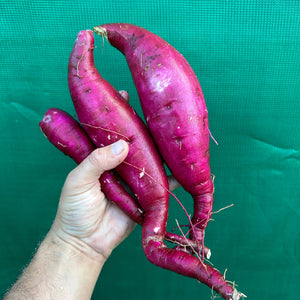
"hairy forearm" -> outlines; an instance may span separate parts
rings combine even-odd
[[[38,299],[58,299],[79,299],[81,300],[90,299],[96,282],[106,258],[90,251],[84,243],[79,243],[76,241],[67,242],[50,232],[40,246],[30,264],[23,272],[21,276],[17,281],[12,288],[4,298],[4,300],[27,299],[33,300]]]

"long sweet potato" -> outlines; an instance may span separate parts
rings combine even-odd
[[[211,173],[209,159],[209,138],[208,113],[200,84],[194,72],[184,57],[174,48],[163,39],[143,28],[131,24],[118,23],[114,24],[106,24],[93,28],[96,33],[107,38],[110,44],[122,52],[125,56],[139,96],[144,115],[152,135],[165,161],[172,173],[184,188],[194,197],[194,212],[192,220],[195,229],[191,231],[191,236],[203,243],[205,229],[211,217],[212,209],[214,188]]]
[[[129,142],[129,153],[124,162],[116,168],[117,172],[130,187],[144,212],[144,221],[142,229],[142,244],[144,252],[149,261],[158,266],[201,281],[216,291],[226,299],[239,299],[241,295],[230,283],[225,280],[221,273],[208,264],[203,263],[200,259],[179,249],[169,249],[164,243],[168,210],[168,190],[167,179],[161,159],[145,125],[132,108],[108,82],[102,78],[95,67],[93,57],[94,40],[92,31],[81,31],[77,36],[69,61],[69,67],[68,80],[71,97],[80,122],[96,146],[107,145],[121,138]]]

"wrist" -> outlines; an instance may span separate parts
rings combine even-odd
[[[54,222],[45,240],[50,243],[54,243],[61,251],[67,255],[75,255],[87,261],[91,261],[92,263],[100,266],[104,264],[108,257],[98,252],[83,240],[71,234],[67,233],[59,226]]]
[[[40,245],[34,257],[28,266],[23,272],[21,276],[4,299],[10,300],[11,299],[55,299],[59,300],[70,299],[75,299],[90,300],[92,293],[106,258],[89,250],[86,245],[70,238],[65,240],[58,236],[52,228]]]
[[[90,299],[95,285],[106,259],[105,257],[92,251],[84,242],[79,241],[74,237],[59,235],[51,229],[44,240],[41,244],[34,259],[38,261],[47,260],[46,278],[40,280],[50,283],[55,282],[55,290],[51,292],[55,294],[55,299],[65,299],[65,296],[70,299]]]

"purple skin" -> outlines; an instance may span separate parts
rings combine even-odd
[[[89,136],[97,147],[109,144],[123,137],[129,144],[129,153],[124,162],[115,169],[132,190],[144,212],[144,221],[142,229],[142,244],[144,252],[149,261],[158,266],[201,281],[216,291],[226,299],[239,299],[240,295],[224,278],[220,272],[194,256],[178,249],[169,249],[164,243],[168,213],[168,183],[161,159],[149,134],[146,127],[131,107],[109,83],[103,79],[94,66],[93,53],[94,43],[93,32],[88,30],[79,32],[70,56],[68,80],[71,96],[80,122]]]
[[[95,27],[94,31],[98,34],[107,38],[110,44],[122,52],[125,56],[139,96],[146,121],[156,144],[163,158],[174,176],[183,187],[187,191],[193,196],[194,204],[194,212],[192,220],[195,230],[191,232],[191,239],[197,239],[200,243],[204,243],[204,231],[211,217],[212,211],[214,186],[212,180],[209,159],[209,137],[208,114],[202,90],[196,75],[184,57],[168,43],[158,36],[140,27],[130,24],[118,23],[116,24],[107,24]]]
[[[72,116],[60,109],[50,107],[44,115],[43,119],[39,124],[42,131],[48,140],[57,148],[66,155],[72,158],[78,165],[84,159],[96,148],[81,126]],[[103,173],[100,179],[101,187],[102,190],[108,199],[113,202],[129,216],[133,220],[142,226],[144,219],[144,213],[138,204],[126,191],[120,183],[112,171],[108,171]],[[194,241],[189,240],[173,233],[166,232],[165,239],[169,241],[180,245],[183,247],[191,246],[196,250],[196,245]],[[207,257],[209,258],[210,250],[206,248],[204,250]],[[122,97],[128,100],[128,96],[121,91]]]

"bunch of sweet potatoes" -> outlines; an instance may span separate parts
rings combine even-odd
[[[94,44],[93,32],[89,30],[79,32],[70,56],[68,71],[68,83],[71,96],[78,118],[78,122],[67,113],[59,109],[51,108],[45,114],[39,125],[46,136],[56,147],[79,163],[97,147],[104,147],[122,138],[129,144],[129,152],[124,162],[113,171],[105,172],[100,179],[101,187],[107,198],[114,202],[135,221],[142,226],[142,246],[145,254],[149,261],[158,266],[201,281],[226,299],[239,299],[244,295],[240,293],[220,273],[203,259],[209,257],[211,252],[204,246],[204,231],[211,217],[214,189],[209,160],[209,133],[207,108],[199,82],[191,67],[180,53],[160,37],[140,27],[130,24],[117,23],[98,26],[93,29],[96,33],[107,38],[110,43],[124,54],[131,72],[141,103],[147,127],[128,102],[128,95],[124,92],[119,92],[99,74],[95,67],[93,54]],[[170,193],[164,163],[168,166],[175,178],[194,198],[194,212],[190,222],[190,238],[166,232],[169,199]],[[118,176],[130,187],[132,194],[128,193],[119,181]],[[165,239],[181,246],[171,249],[165,244]]]

